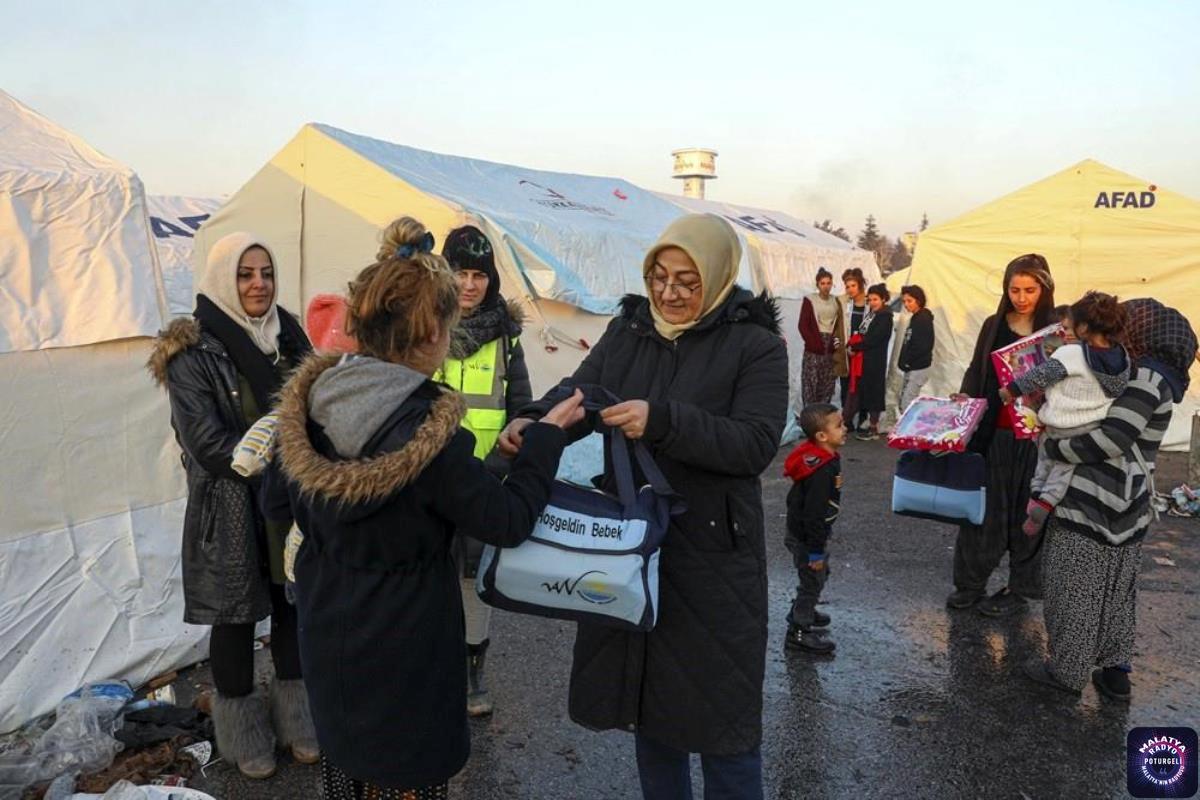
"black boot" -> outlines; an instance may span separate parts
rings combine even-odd
[[[467,707],[468,715],[472,717],[482,717],[490,715],[493,711],[493,706],[489,692],[484,681],[484,672],[486,660],[486,652],[489,645],[489,640],[485,640],[477,645],[467,644],[467,662],[468,678]]]
[[[827,638],[824,632],[789,624],[785,641],[785,648],[821,655],[830,655],[837,649],[835,643]]]
[[[1128,672],[1114,667],[1108,667],[1093,671],[1091,680],[1099,693],[1110,699],[1128,702],[1131,696],[1131,686]]]
[[[1025,610],[1028,604],[1026,600],[1006,587],[998,591],[978,604],[978,611],[981,615],[995,618],[1017,613]]]
[[[964,589],[957,589],[949,595],[946,601],[946,606],[951,609],[960,610],[971,608],[983,598],[984,592],[980,590]]]
[[[811,626],[813,628],[827,628],[831,623],[831,617],[827,614],[823,613],[818,610],[814,610],[813,615],[813,622]]]

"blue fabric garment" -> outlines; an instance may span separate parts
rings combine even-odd
[[[1084,343],[1082,347],[1089,367],[1094,373],[1116,376],[1127,374],[1130,368],[1129,360],[1125,348],[1118,346],[1114,346],[1106,348],[1099,348]]]
[[[636,755],[643,797],[654,800],[693,800],[689,753],[666,746],[639,734],[636,738]],[[729,756],[701,754],[701,762],[704,781],[704,800],[763,800],[761,747],[757,747],[745,753]]]

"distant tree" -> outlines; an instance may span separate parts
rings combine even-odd
[[[857,240],[857,245],[861,248],[873,252],[877,252],[881,244],[886,244],[886,240],[880,233],[875,220],[874,216],[869,214],[866,219],[864,227],[860,233]]]
[[[919,231],[924,231],[929,227],[929,222],[927,214],[923,212],[922,218],[919,229]]]
[[[881,275],[885,277],[890,274],[890,263],[891,255],[897,243],[891,242],[886,235],[881,234],[878,238],[875,248],[872,250],[876,263],[880,269]]]
[[[820,222],[814,221],[814,226],[818,229],[831,234],[845,241],[850,242],[851,240],[850,234],[841,226],[834,228],[831,220],[827,219]]]
[[[911,265],[912,261],[912,257],[902,241],[898,240],[891,252],[889,258],[889,273],[905,269]]]

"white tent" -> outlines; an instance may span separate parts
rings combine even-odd
[[[784,334],[788,344],[791,400],[796,410],[803,401],[801,394],[801,372],[803,356],[803,341],[799,334],[798,325],[801,304],[805,296],[815,291],[816,274],[822,267],[833,274],[836,289],[841,287],[840,276],[847,269],[860,267],[869,286],[882,280],[873,254],[816,227],[781,212],[684,197],[659,194],[688,213],[703,212],[719,214],[734,224],[741,240],[755,288],[768,290],[777,300],[782,311]],[[793,416],[784,435],[785,440],[799,439],[800,433]]]
[[[620,179],[555,173],[427,152],[315,124],[306,126],[205,224],[196,237],[195,269],[202,269],[207,250],[219,237],[236,230],[253,230],[266,237],[276,250],[282,302],[297,311],[317,292],[342,292],[348,280],[373,259],[381,227],[404,213],[424,221],[440,242],[452,227],[469,223],[483,228],[495,242],[505,295],[524,299],[532,320],[523,339],[535,392],[543,391],[571,372],[604,330],[623,293],[644,293],[640,269],[644,253],[670,221],[691,210],[722,214],[733,221],[746,246],[740,281],[749,288],[768,289],[784,298],[784,326],[794,346],[799,297],[812,286],[817,266],[827,266],[838,275],[845,266],[861,266],[872,280],[879,274],[870,255],[791,217],[775,212],[656,195]]]
[[[195,231],[221,206],[219,199],[152,195],[147,197],[150,227],[155,243],[165,287],[168,310],[171,315],[190,314],[194,307],[194,297],[192,275],[192,254]]]
[[[122,677],[136,684],[194,658],[204,629],[183,626],[179,558],[185,491],[164,394],[154,388],[144,369],[152,337],[166,319],[163,287],[149,232],[143,189],[135,174],[0,91],[0,371],[0,448],[7,463],[0,491],[0,732],[48,710],[85,681]]]

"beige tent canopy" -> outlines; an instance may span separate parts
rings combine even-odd
[[[997,309],[1005,264],[1022,253],[1037,252],[1047,257],[1055,279],[1057,303],[1070,303],[1089,290],[1102,290],[1126,299],[1150,296],[1179,309],[1197,326],[1200,319],[1200,202],[1089,159],[921,233],[912,266],[893,282],[921,285],[927,292],[938,330],[933,371],[927,390],[942,394],[957,390],[983,320]],[[1200,370],[1193,368],[1191,388],[1182,407],[1178,407],[1165,443],[1178,449],[1188,442],[1191,416],[1200,406]]]
[[[300,311],[315,293],[343,291],[349,279],[374,259],[381,228],[397,216],[410,214],[425,223],[440,242],[452,227],[469,223],[485,229],[496,245],[505,296],[523,299],[531,318],[523,340],[536,393],[546,389],[571,372],[604,330],[623,293],[644,293],[640,269],[644,253],[670,221],[692,210],[726,215],[743,239],[745,253],[739,282],[757,290],[769,290],[784,298],[786,330],[795,330],[799,297],[812,286],[817,267],[826,266],[839,275],[843,268],[859,265],[875,280],[879,273],[870,254],[781,213],[656,195],[621,179],[548,172],[427,152],[315,124],[306,126],[197,232],[195,262],[200,271],[208,250],[219,237],[236,230],[252,230],[269,239],[277,253],[281,300],[289,308]]]

